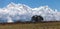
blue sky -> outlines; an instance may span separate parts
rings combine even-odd
[[[7,6],[8,4],[12,2],[17,3],[19,3],[27,5],[33,8],[41,6],[49,5],[48,6],[53,9],[57,9],[60,10],[60,0],[0,0],[0,8]]]

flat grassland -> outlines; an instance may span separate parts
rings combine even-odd
[[[44,22],[46,23],[42,22],[43,23],[39,22],[41,23],[22,23],[10,24],[0,24],[0,29],[60,29],[60,22]]]

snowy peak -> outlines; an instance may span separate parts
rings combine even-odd
[[[40,6],[42,7],[34,8],[32,10],[36,15],[36,13],[39,14],[52,14],[53,12],[53,14],[58,10],[55,11],[50,8],[47,6]]]
[[[17,4],[10,2],[12,3],[8,4],[7,8],[14,9],[12,8],[16,9],[15,8],[25,9],[27,9],[25,10],[30,9],[30,7],[26,5],[22,4]]]
[[[36,8],[32,9],[32,10],[41,11],[54,11],[52,9],[47,6],[43,6]]]

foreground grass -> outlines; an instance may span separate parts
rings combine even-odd
[[[60,29],[60,22],[48,22],[46,23],[29,23],[23,24],[19,23],[15,24],[6,24],[4,25],[0,24],[0,29]]]

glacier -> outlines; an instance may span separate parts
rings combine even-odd
[[[7,23],[19,21],[25,22],[26,21],[31,21],[31,17],[34,15],[40,15],[45,19],[42,21],[60,21],[60,12],[57,10],[56,9],[54,10],[50,8],[48,7],[50,6],[41,6],[36,8],[32,8],[28,6],[23,4],[21,4],[17,3],[19,4],[11,3],[6,6],[7,7],[0,8],[0,23],[5,22],[9,22]]]

